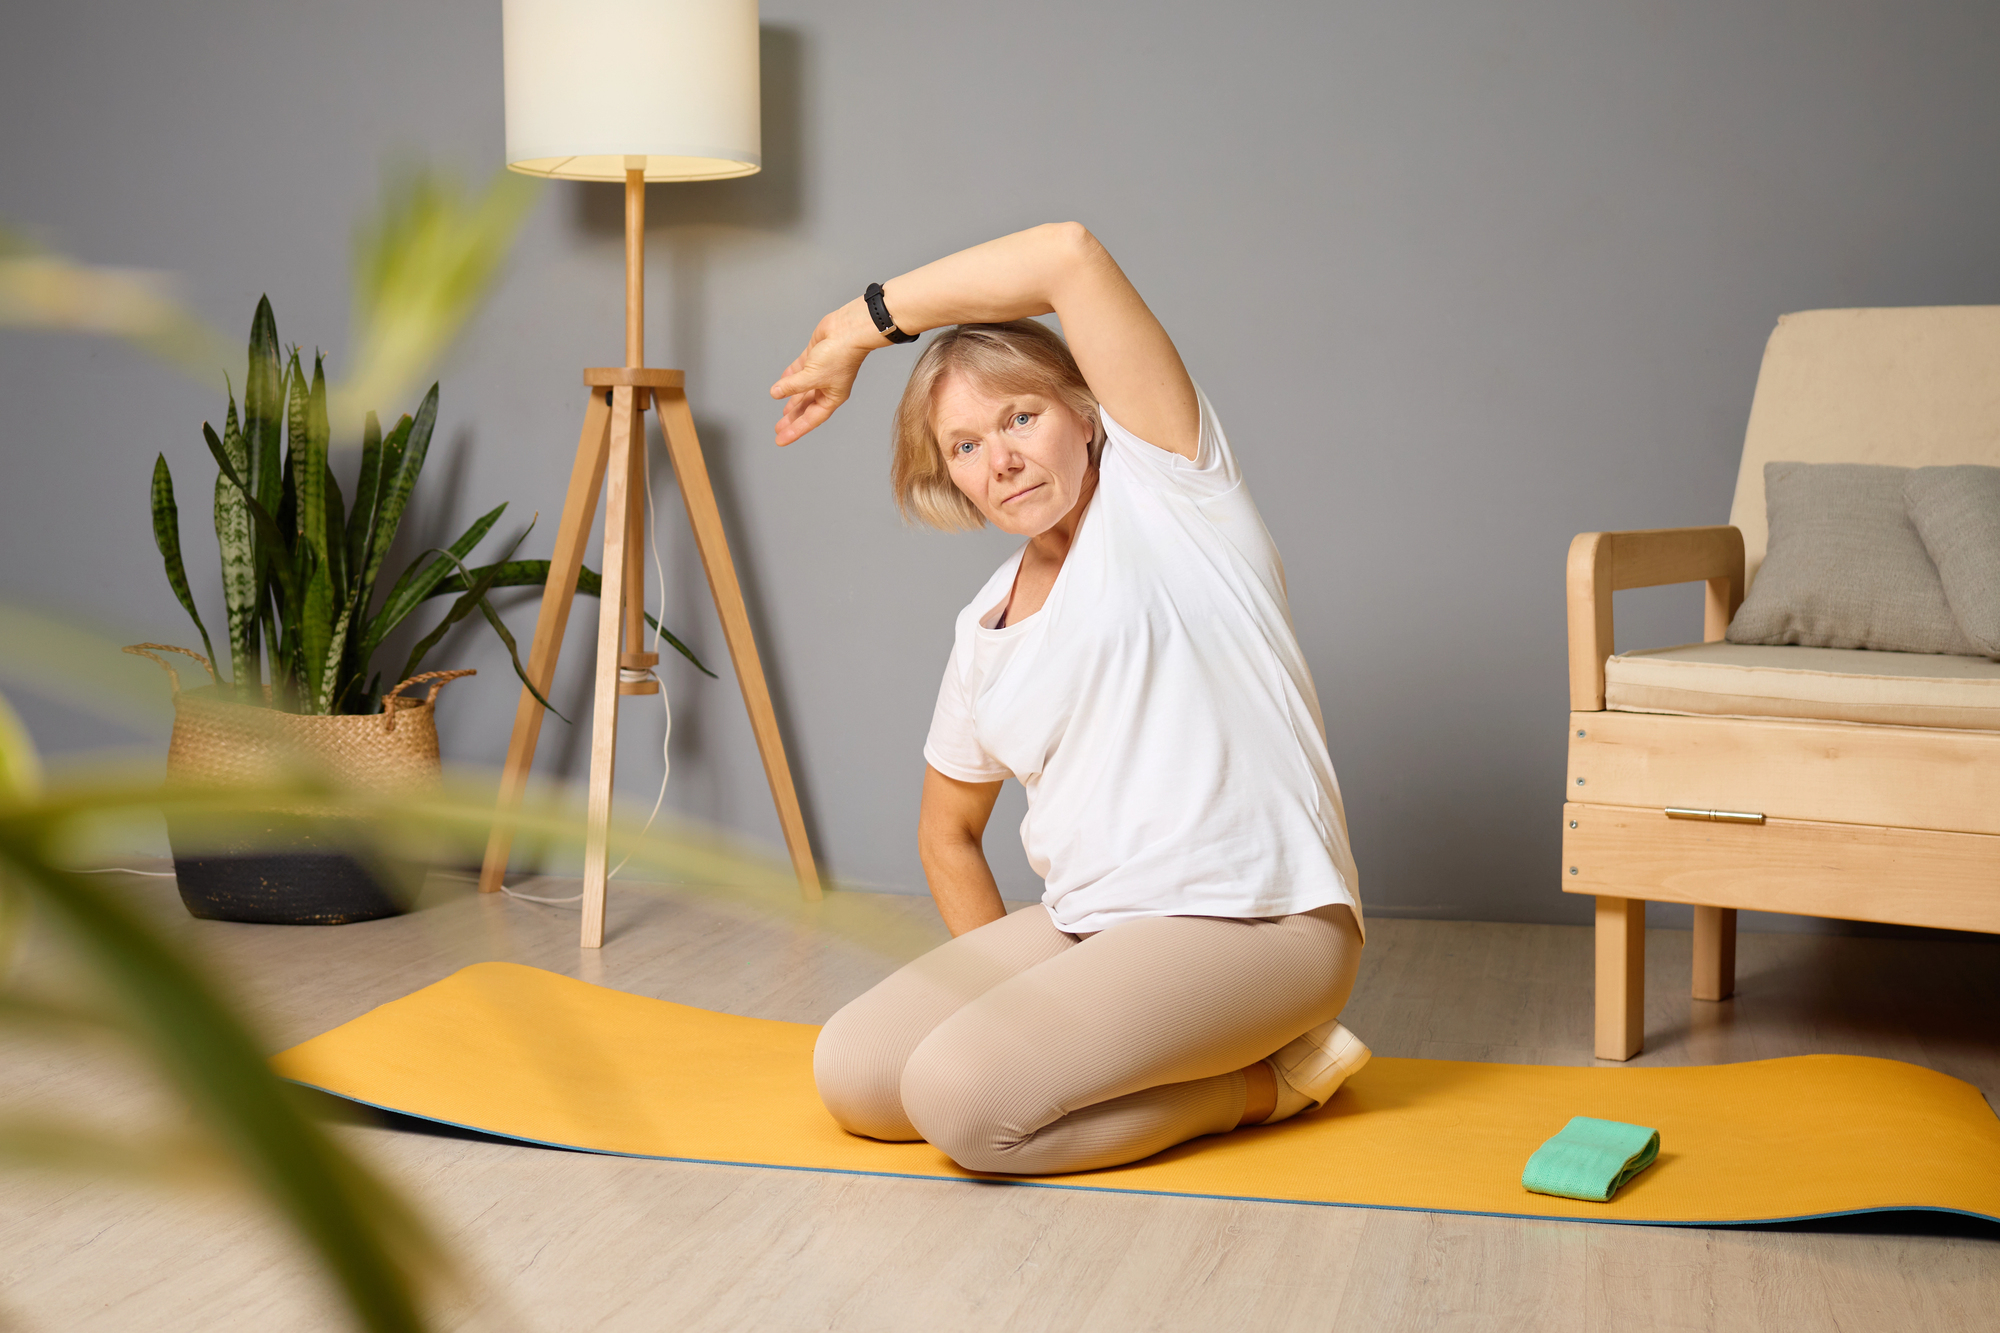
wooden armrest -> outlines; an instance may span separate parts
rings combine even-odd
[[[1573,540],[1568,557],[1567,592],[1571,711],[1601,711],[1605,704],[1605,662],[1614,650],[1613,591],[1699,581],[1707,583],[1704,619],[1704,641],[1720,640],[1743,599],[1745,556],[1742,534],[1733,525],[1658,530],[1582,533]]]

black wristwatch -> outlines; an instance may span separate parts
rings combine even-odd
[[[876,327],[893,345],[916,341],[917,335],[904,332],[897,326],[886,307],[883,288],[880,283],[870,283],[864,294],[865,304]]]

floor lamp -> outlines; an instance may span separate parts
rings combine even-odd
[[[584,371],[590,396],[527,664],[528,677],[545,696],[551,683],[600,493],[605,495],[602,580],[596,655],[581,944],[596,949],[603,941],[609,826],[620,695],[657,693],[656,654],[644,652],[645,411],[655,409],[710,585],[802,894],[817,900],[820,884],[772,703],[679,372],[644,367],[644,218],[646,181],[722,180],[757,172],[761,164],[757,9],[755,0],[503,0],[507,165],[525,174],[585,181],[623,181],[625,190],[625,366]],[[510,816],[522,797],[544,713],[533,693],[522,689],[479,885],[484,893],[500,889],[511,847]]]

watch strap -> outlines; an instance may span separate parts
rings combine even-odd
[[[916,341],[917,335],[906,333],[897,326],[886,307],[883,287],[878,283],[870,283],[864,294],[864,300],[875,327],[894,345]]]

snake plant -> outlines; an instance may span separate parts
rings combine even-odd
[[[228,677],[193,597],[183,558],[172,475],[163,453],[155,460],[151,497],[155,539],[172,589],[200,633],[216,684],[240,698],[313,715],[378,712],[383,681],[374,659],[387,638],[429,599],[454,597],[442,618],[416,643],[390,684],[413,675],[448,630],[477,610],[505,645],[517,675],[548,706],[525,674],[515,640],[488,598],[495,587],[541,586],[550,562],[511,559],[525,532],[493,562],[477,568],[466,563],[507,509],[504,503],[478,518],[448,546],[425,551],[412,560],[378,600],[379,579],[425,462],[438,414],[439,388],[434,383],[413,415],[404,415],[385,434],[372,411],[365,419],[351,506],[332,469],[324,360],[316,355],[309,379],[297,347],[282,357],[270,301],[264,298],[252,318],[241,414],[232,387],[221,433],[204,422],[203,435],[218,468],[214,492],[214,522],[221,557]],[[585,568],[577,590],[596,596],[600,578]],[[702,671],[708,671],[676,637],[662,629],[661,634]]]

